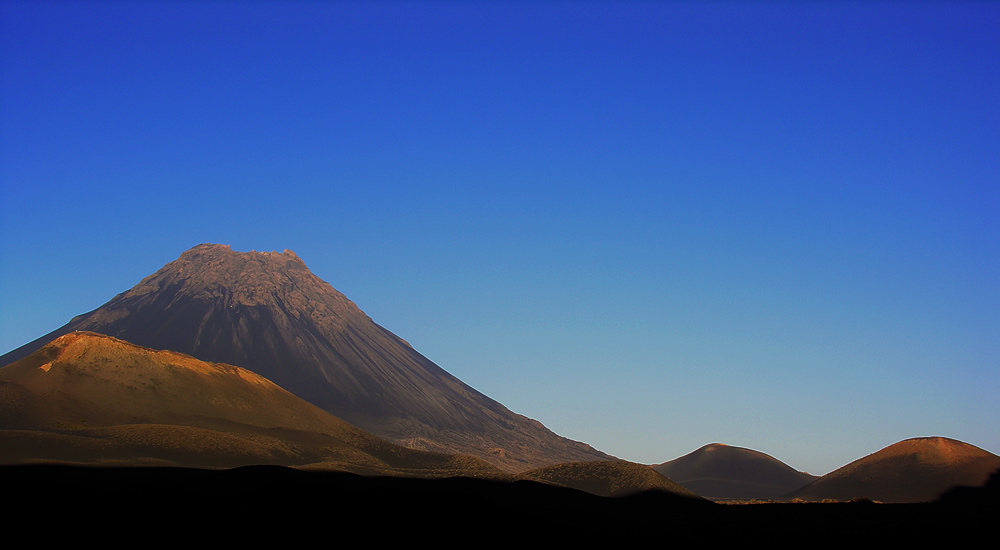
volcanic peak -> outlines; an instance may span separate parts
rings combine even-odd
[[[919,437],[903,440],[865,457],[882,460],[906,456],[912,456],[921,463],[931,465],[951,465],[960,463],[984,456],[991,456],[991,453],[969,444],[954,439],[938,436]]]
[[[173,350],[205,361],[239,366],[254,372],[334,415],[385,439],[429,450],[476,455],[514,473],[561,462],[613,459],[585,444],[557,436],[538,422],[515,413],[452,376],[363,313],[353,302],[311,272],[293,251],[239,253],[224,245],[202,244],[182,253],[178,258],[92,312],[78,316],[60,328],[0,357],[0,364],[14,362],[29,355],[61,335],[82,330],[105,334],[151,349]]]
[[[957,440],[936,436],[907,439],[889,446],[831,472],[809,485],[786,495],[789,498],[801,498],[808,500],[834,499],[845,500],[861,497],[884,502],[918,502],[935,500],[944,492],[955,486],[982,487],[991,473],[1000,468],[1000,457],[982,449]]]
[[[148,297],[168,298],[169,302],[161,306],[168,308],[185,297],[215,303],[217,308],[265,307],[298,317],[305,316],[315,322],[326,322],[339,326],[349,319],[369,319],[355,304],[327,283],[315,276],[295,253],[287,249],[282,253],[253,251],[245,253],[233,251],[229,245],[213,244],[200,244],[182,253],[178,259],[166,265],[111,301],[108,308],[94,313],[93,322],[111,322],[126,315],[131,311],[120,311],[122,306],[136,306]]]
[[[817,478],[804,472],[797,471],[788,465],[759,451],[712,442],[686,455],[653,467],[656,471],[700,495],[711,498],[747,499],[758,498],[774,498],[805,485]]]

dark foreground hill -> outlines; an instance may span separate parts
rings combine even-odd
[[[620,498],[599,497],[574,490],[527,481],[507,482],[462,478],[432,480],[392,477],[365,477],[339,472],[308,472],[270,465],[216,471],[160,468],[121,469],[42,466],[0,467],[0,484],[4,489],[4,520],[9,533],[20,533],[46,544],[184,544],[240,546],[289,545],[304,541],[381,545],[498,546],[605,544],[618,546],[654,543],[668,548],[753,542],[798,541],[828,544],[981,544],[995,534],[996,505],[885,504],[864,503],[723,505],[678,497],[656,491]]]
[[[686,455],[653,467],[658,472],[697,494],[707,498],[722,499],[774,499],[814,481],[819,477],[798,471],[769,455],[754,450],[714,443],[702,447]]]
[[[572,488],[601,496],[618,497],[629,496],[646,491],[659,491],[699,500],[697,495],[645,465],[619,460],[566,463],[550,466],[524,473],[523,478]]]
[[[993,472],[1000,469],[1000,457],[967,443],[943,437],[924,437],[904,440],[858,460],[825,475],[809,485],[788,494],[786,498],[798,498],[815,501],[825,499],[847,500],[855,498],[865,498],[882,502],[921,502],[934,501],[951,488],[961,486],[982,487]]]
[[[509,471],[522,471],[563,462],[612,459],[587,445],[558,436],[538,422],[515,413],[446,372],[389,331],[375,323],[351,301],[312,273],[293,252],[238,253],[227,246],[206,244],[195,247],[96,310],[72,319],[68,324],[0,358],[0,366],[25,357],[57,337],[73,331],[90,331],[113,336],[148,348],[177,351],[207,361],[235,365],[255,372],[311,403],[374,434],[414,449],[475,455]]]

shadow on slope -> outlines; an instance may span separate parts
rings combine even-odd
[[[629,496],[648,491],[655,491],[695,500],[702,500],[702,498],[645,465],[620,460],[614,461],[579,462],[560,464],[531,471],[521,475],[528,479],[572,488],[600,496],[617,497]]]

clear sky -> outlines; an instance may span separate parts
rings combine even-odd
[[[1000,2],[0,2],[0,354],[92,310],[200,242],[225,243],[240,251],[292,249],[320,276],[437,364],[517,412],[538,419],[557,432],[637,463],[663,463],[714,441],[757,449],[818,475],[907,437],[945,435],[1000,452]]]

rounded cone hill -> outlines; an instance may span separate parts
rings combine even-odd
[[[785,497],[816,501],[827,499],[844,501],[859,498],[891,503],[923,502],[934,501],[951,488],[960,486],[979,487],[986,483],[991,473],[1000,469],[1000,457],[982,449],[960,441],[943,437],[921,437],[901,441],[851,463],[825,475],[809,485],[790,493]]]
[[[43,462],[124,466],[153,465],[213,468],[265,464],[344,470],[364,474],[435,476],[458,475],[501,478],[507,475],[482,460],[467,456],[438,454],[399,447],[362,430],[298,398],[259,375],[231,365],[208,363],[177,352],[152,350],[97,333],[75,332],[62,336],[31,355],[0,369],[0,464]]]
[[[695,493],[707,498],[720,499],[776,499],[819,478],[799,471],[764,453],[750,449],[714,443],[702,447],[686,455],[653,467],[655,471],[675,481]]]
[[[517,472],[563,462],[613,459],[583,443],[558,436],[536,421],[515,413],[446,372],[394,334],[372,321],[349,299],[312,273],[294,252],[238,252],[225,245],[204,244],[196,246],[97,309],[72,319],[68,324],[1,357],[0,366],[27,356],[57,337],[78,330],[109,335],[148,348],[176,351],[206,361],[235,365],[257,373],[320,408],[374,434],[411,448],[478,456],[506,470]]]

